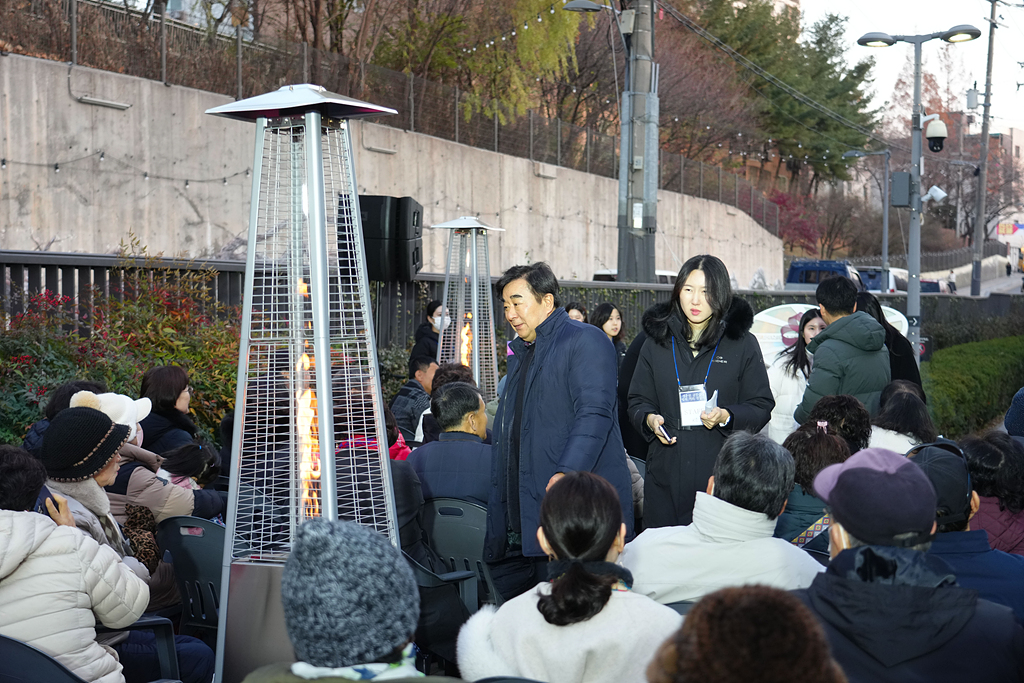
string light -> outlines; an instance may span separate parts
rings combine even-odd
[[[55,173],[59,173],[60,171],[59,163],[55,163],[54,166],[54,171]]]
[[[2,159],[0,159],[0,169],[6,169],[7,163],[6,157]]]

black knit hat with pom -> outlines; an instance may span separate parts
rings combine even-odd
[[[66,409],[58,413],[50,423],[44,434],[39,458],[46,468],[49,478],[61,482],[72,482],[83,481],[94,476],[108,464],[127,441],[131,430],[128,426],[113,423],[107,415],[94,408],[85,406]]]

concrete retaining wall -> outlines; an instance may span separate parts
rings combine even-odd
[[[244,258],[254,136],[253,125],[204,115],[205,110],[231,100],[223,96],[148,80],[11,54],[0,57],[0,154],[8,163],[0,172],[0,248],[100,253],[112,253],[131,231],[154,254],[195,257]],[[352,128],[360,193],[411,196],[423,203],[425,226],[463,215],[478,215],[484,222],[507,230],[491,238],[492,275],[515,263],[547,260],[561,279],[590,279],[596,270],[616,267],[617,181],[567,169],[553,167],[384,126],[358,122]],[[759,267],[770,285],[783,277],[782,242],[734,207],[670,192],[660,192],[657,269],[675,270],[691,255],[710,252],[723,259],[741,287],[747,287]],[[447,239],[444,231],[425,231],[425,271],[443,272]],[[133,105],[124,111],[80,103],[80,94]]]

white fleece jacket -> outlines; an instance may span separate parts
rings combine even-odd
[[[125,566],[110,547],[102,546],[76,528],[60,526],[39,513],[0,510],[0,634],[23,641],[51,655],[85,681],[100,683],[123,683],[124,679],[115,653],[96,642],[96,620],[111,628],[122,628],[135,622],[143,613],[150,598],[146,583]]]
[[[528,592],[503,604],[499,610],[486,606],[470,618],[460,631],[457,646],[457,660],[462,677],[470,682],[493,676],[516,676],[551,683],[644,683],[646,668],[663,642],[681,626],[682,618],[676,611],[630,591],[612,591],[609,601],[600,612],[588,620],[565,626],[557,626],[547,622],[537,608],[539,597],[550,592],[550,584],[545,582]]]

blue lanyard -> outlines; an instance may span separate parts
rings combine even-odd
[[[677,386],[682,386],[679,378],[678,367],[676,356],[676,342],[673,334],[672,339],[672,348],[675,371],[677,382]],[[704,386],[706,386],[710,371],[720,345],[721,337],[717,343],[707,370],[704,382]]]

